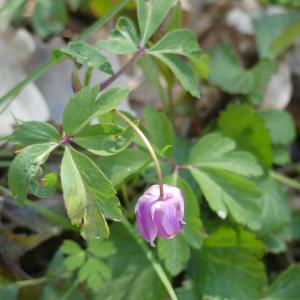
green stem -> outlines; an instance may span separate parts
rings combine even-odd
[[[274,171],[270,171],[270,176],[272,177],[276,180],[280,182],[285,185],[295,189],[300,190],[300,182],[290,178],[284,175],[278,173]]]
[[[162,172],[160,166],[159,161],[151,144],[147,138],[144,134],[135,123],[130,120],[126,115],[119,111],[115,111],[116,114],[125,121],[128,125],[134,129],[134,130],[142,140],[146,147],[147,147],[148,151],[151,156],[155,166],[159,183],[160,191],[160,198],[163,199],[164,197],[163,184],[164,186]]]
[[[91,67],[87,67],[84,80],[84,86],[88,86],[89,85],[91,80],[92,72],[93,69]]]
[[[37,79],[48,69],[61,61],[61,59],[53,57],[48,60],[42,64],[35,70],[26,78],[22,81],[0,98],[0,106],[9,101],[12,102],[27,85]],[[79,41],[87,38],[91,34],[103,26],[113,17],[117,14],[128,4],[130,0],[123,0],[117,5],[105,16],[101,18],[92,25],[82,32],[75,40]]]
[[[140,247],[143,251],[163,284],[165,287],[169,295],[171,300],[178,300],[177,296],[165,272],[157,260],[152,252],[145,244],[145,243],[139,236],[131,224],[130,224],[125,218],[122,223],[135,240]]]

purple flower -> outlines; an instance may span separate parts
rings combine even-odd
[[[159,185],[153,185],[147,189],[143,196],[140,197],[135,208],[135,211],[137,219],[137,226],[140,233],[146,241],[147,240],[153,247],[156,236],[164,238],[173,238],[180,232],[184,224],[183,218],[184,216],[184,199],[182,191],[176,187],[164,184],[164,195],[163,199],[160,199],[160,192]]]

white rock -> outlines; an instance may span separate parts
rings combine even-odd
[[[284,59],[279,65],[277,73],[273,75],[270,81],[266,86],[264,96],[264,100],[261,106],[264,109],[272,109],[270,108],[279,109],[284,109],[289,103],[291,99],[293,90],[292,83],[292,75],[291,70],[287,62]]]
[[[3,95],[28,75],[24,69],[25,65],[29,63],[35,49],[34,41],[31,36],[26,30],[22,29],[15,31],[2,25],[0,32],[0,57],[2,58],[0,61],[0,79],[1,83],[0,88],[0,95]],[[26,121],[33,120],[45,121],[49,119],[49,111],[46,103],[42,95],[34,83],[28,85],[10,104],[6,103],[0,107],[0,120],[1,124],[0,131],[0,135],[5,135],[11,133],[15,124],[15,118]]]

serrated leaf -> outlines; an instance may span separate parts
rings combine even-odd
[[[299,299],[299,293],[300,271],[300,264],[295,264],[297,265],[292,266],[278,276],[268,289],[266,295],[263,299],[264,300],[295,300]]]
[[[177,58],[176,55],[170,54],[161,54],[153,53],[151,54],[155,56],[169,67],[183,87],[186,90],[193,96],[200,99],[200,95],[198,82],[192,70],[187,63],[184,62]]]
[[[75,253],[68,256],[64,261],[65,266],[68,271],[75,271],[75,270],[80,268],[83,264],[85,262],[86,258],[85,252],[82,250],[81,252]]]
[[[256,113],[252,107],[246,104],[235,103],[228,106],[225,111],[221,113],[218,121],[218,125],[222,133],[235,140],[239,149],[248,151],[253,154],[263,162],[266,167],[270,167],[272,163],[272,157],[271,138],[262,118]]]
[[[25,203],[27,195],[29,191],[31,181],[35,179],[40,166],[46,161],[50,154],[58,145],[54,143],[46,143],[42,144],[37,144],[29,146],[23,149],[16,157],[12,163],[9,170],[8,175],[8,180],[9,188],[13,195],[16,199],[19,204],[22,205]]]
[[[135,26],[129,18],[125,17],[120,17],[116,24],[116,28],[111,34],[111,38],[107,40],[101,41],[97,44],[101,47],[111,52],[117,54],[127,54],[135,52],[138,50],[138,38]]]
[[[212,299],[232,299],[255,300],[261,299],[262,291],[266,281],[266,277],[262,261],[263,253],[263,247],[262,243],[258,241],[252,233],[239,229],[234,229],[227,227],[221,227],[206,239],[203,247],[200,251],[195,252],[188,272],[191,275],[199,298],[212,296],[217,297]]]
[[[217,133],[213,133],[202,137],[192,149],[189,160],[189,164],[195,167],[206,168],[210,168],[224,170],[239,174],[245,176],[258,176],[262,174],[262,170],[254,156],[247,152],[239,151],[236,150],[236,145],[234,141]]]
[[[260,201],[262,208],[262,226],[258,232],[256,233],[266,244],[268,251],[275,253],[278,253],[284,251],[286,247],[286,242],[291,238],[287,232],[291,222],[291,212],[289,207],[288,198],[286,193],[283,189],[281,185],[271,178],[266,178],[264,181],[260,180],[258,185],[261,191],[262,196]]]
[[[88,252],[92,254],[94,256],[98,258],[105,258],[114,255],[116,252],[116,248],[113,242],[111,241],[96,240],[92,240],[88,242]]]
[[[71,148],[66,148],[62,163],[61,171],[62,185],[64,198],[67,211],[73,225],[80,227],[82,236],[87,239],[103,237],[108,237],[109,230],[103,214],[107,217],[118,221],[122,216],[120,208],[120,204],[117,197],[115,196],[116,192],[112,185],[99,168],[86,156]]]
[[[122,151],[128,147],[132,142],[135,133],[131,127],[125,128],[112,124],[105,124],[101,123],[90,127],[85,128],[80,131],[76,134],[74,138],[74,142],[80,146],[97,155],[104,156],[109,156],[114,155]]]
[[[32,144],[36,144],[50,142],[57,142],[60,140],[60,136],[57,130],[53,126],[48,123],[36,121],[31,121],[27,122],[23,122],[17,125],[17,127],[9,138],[9,142],[16,144],[20,144],[23,146],[27,146]]]
[[[175,172],[174,175],[169,177],[165,178],[165,182],[171,185],[177,186],[183,192],[184,198],[184,217],[185,225],[182,231],[182,235],[187,242],[194,248],[198,249],[201,248],[203,240],[203,226],[202,222],[200,218],[200,213],[199,204],[197,199],[191,187],[188,182],[179,176]]]
[[[103,157],[96,162],[101,168],[108,178],[110,179],[114,186],[118,186],[131,175],[138,174],[141,169],[151,162],[151,158],[149,154],[145,151],[141,149],[127,149],[113,156],[109,157]]]
[[[112,75],[113,73],[111,65],[107,59],[99,51],[99,50],[93,47],[85,42],[81,41],[77,41],[69,43],[67,48],[63,48],[57,49],[53,51],[52,55],[57,58],[63,57],[67,57],[73,59],[77,64],[82,65],[86,65],[91,68],[93,68],[108,74]]]
[[[148,0],[150,1],[142,0],[137,0],[137,8],[138,20],[141,36],[141,44],[144,45],[154,33],[161,24],[175,2],[174,0],[163,0],[165,1],[157,0]]]
[[[67,135],[73,135],[77,133],[90,122],[93,118],[98,117],[107,113],[116,108],[120,104],[122,100],[128,96],[129,90],[120,88],[115,88],[109,89],[104,92],[98,96],[99,86],[96,86],[90,87],[86,87],[74,95],[66,106],[64,112],[63,121],[64,129]]]
[[[268,110],[259,112],[260,116],[262,117],[265,122],[266,126],[269,130],[272,141],[272,144],[288,145],[292,143],[296,135],[296,131],[294,122],[291,115],[286,111],[272,109]]]
[[[34,8],[32,18],[32,24],[35,30],[41,38],[47,38],[52,35],[56,34],[62,31],[64,27],[68,20],[68,13],[65,4],[63,0],[58,0],[54,1],[50,0],[36,0]]]
[[[194,53],[199,51],[200,49],[198,42],[197,37],[193,31],[186,29],[177,29],[169,32],[152,47],[148,51],[149,53],[174,54],[188,56]]]
[[[70,255],[77,254],[81,252],[82,250],[81,246],[77,245],[79,244],[72,240],[64,240],[62,246],[61,245],[60,250],[63,254]]]
[[[169,272],[174,276],[180,273],[184,268],[189,258],[190,252],[189,247],[182,235],[179,235],[174,238],[170,239],[159,239],[157,245],[159,258],[164,261],[166,267]]]
[[[105,280],[107,280],[111,278],[111,269],[104,263],[101,260],[93,258],[94,257],[89,257],[85,263],[82,266],[79,271],[78,278],[81,281],[87,281],[88,286],[92,289],[94,290],[98,290],[101,286]]]
[[[243,177],[227,171],[216,169],[203,168],[201,169],[192,168],[191,172],[195,179],[198,183],[211,209],[217,213],[221,219],[227,218],[228,212],[237,222],[247,226],[252,229],[259,229],[261,225],[261,218],[260,195],[259,191],[253,182]]]
[[[165,114],[161,112],[158,112],[154,107],[149,106],[144,110],[144,114],[145,126],[152,145],[159,151],[160,151],[166,147],[170,147],[166,152],[166,154],[169,158],[172,157],[172,149],[174,142],[174,134],[173,130],[172,125]]]

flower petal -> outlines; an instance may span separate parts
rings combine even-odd
[[[151,243],[152,246],[154,246],[154,241],[157,235],[157,228],[154,221],[153,217],[152,206],[156,202],[146,197],[146,199],[141,199],[140,198],[138,207],[136,210],[137,222],[137,226],[140,233],[143,237],[146,240]]]
[[[179,233],[183,226],[178,216],[178,210],[175,204],[171,201],[164,200],[159,202],[159,206],[157,203],[154,206],[155,213],[154,218],[156,224],[158,229],[158,235],[162,237],[168,237],[170,238],[175,236]]]

